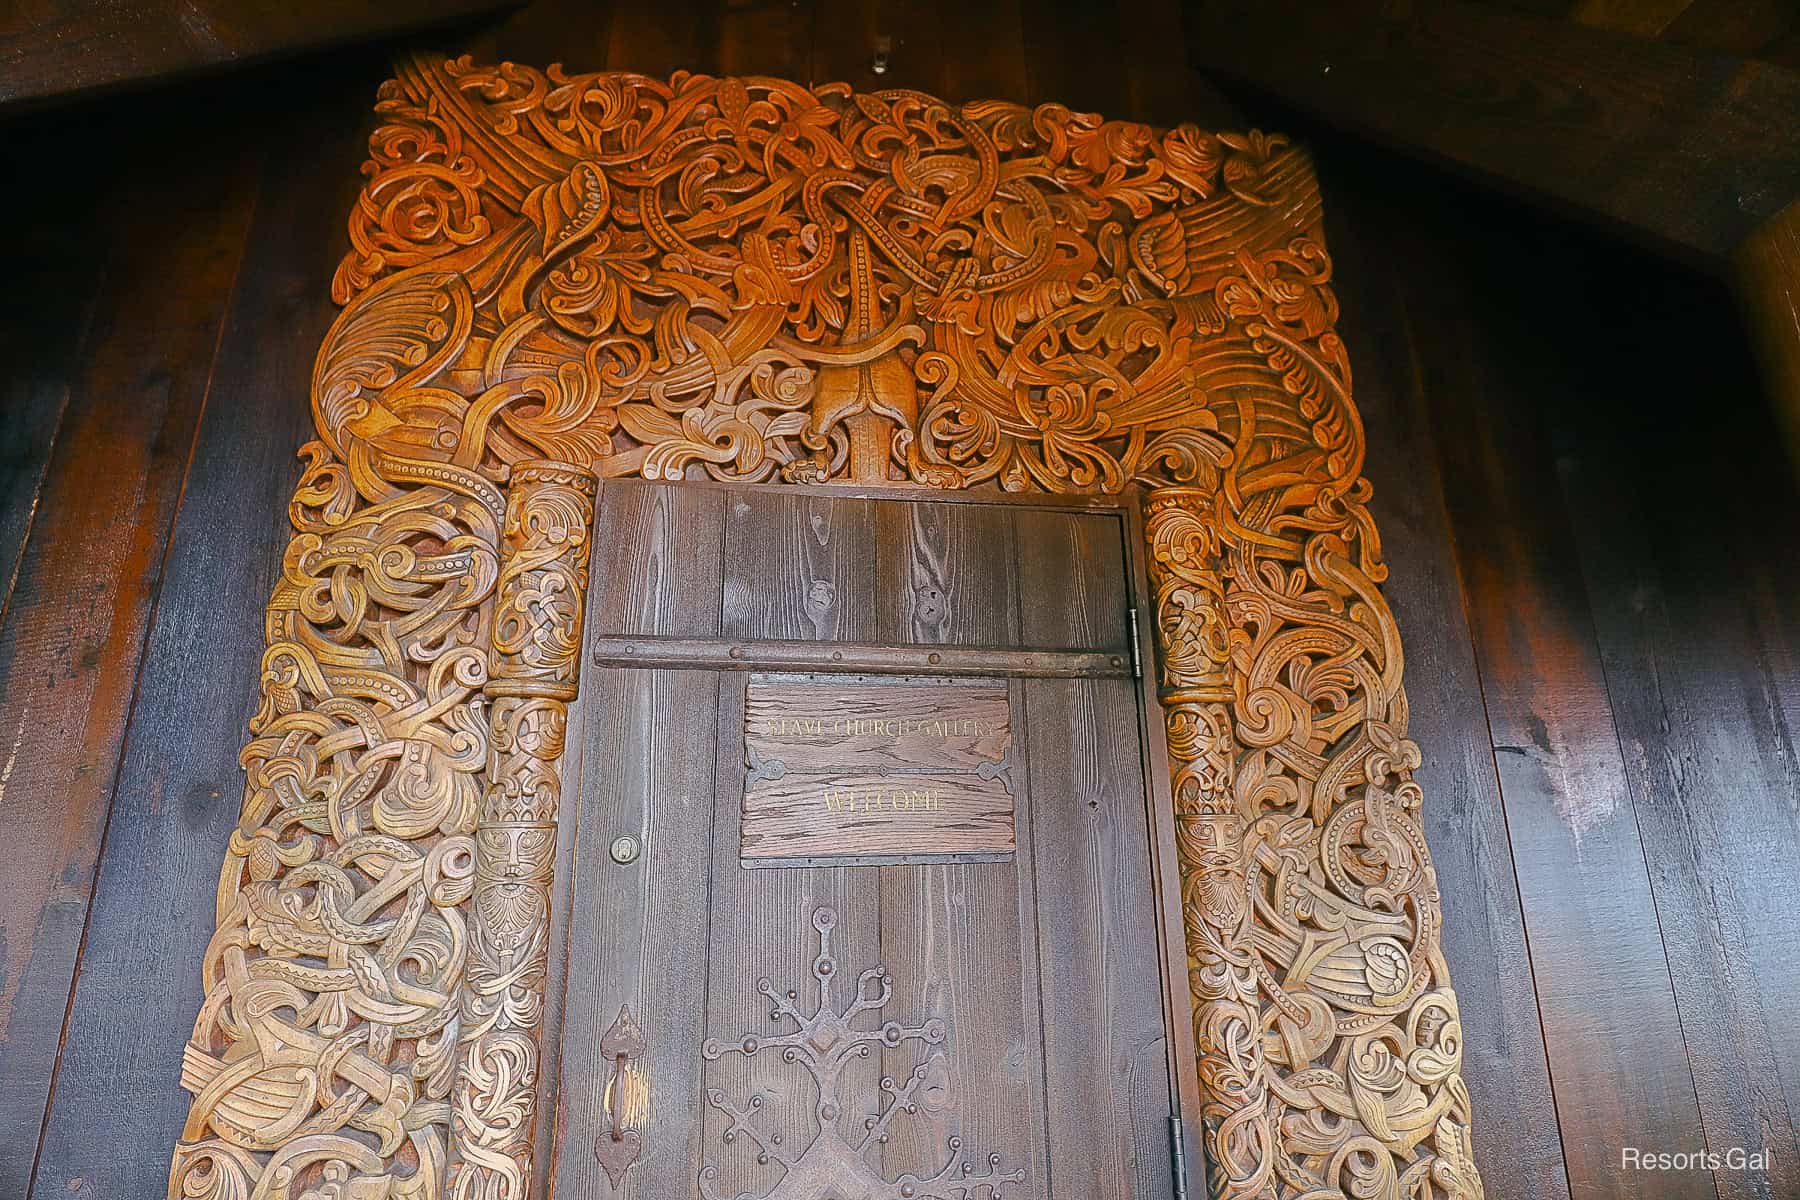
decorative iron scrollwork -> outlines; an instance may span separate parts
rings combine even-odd
[[[933,1017],[913,1026],[889,1019],[874,1029],[853,1028],[860,1014],[882,1010],[892,997],[892,977],[880,963],[860,973],[853,997],[841,1010],[833,996],[838,964],[830,949],[837,916],[830,906],[815,909],[811,921],[819,936],[819,952],[810,971],[818,985],[813,1014],[801,1012],[797,989],[780,994],[766,976],[756,986],[772,1005],[771,1018],[793,1021],[794,1032],[769,1036],[747,1033],[731,1044],[710,1038],[702,1046],[702,1058],[714,1062],[733,1052],[748,1057],[777,1049],[784,1061],[802,1066],[815,1083],[818,1135],[797,1155],[784,1146],[780,1135],[763,1133],[752,1120],[767,1100],[756,1092],[740,1105],[731,1101],[720,1087],[707,1089],[707,1103],[730,1118],[721,1140],[730,1145],[743,1135],[757,1147],[757,1162],[781,1166],[782,1182],[762,1197],[739,1192],[728,1200],[822,1200],[839,1196],[889,1196],[923,1200],[972,1200],[979,1194],[1002,1200],[1005,1185],[1025,1182],[1024,1168],[1005,1169],[1000,1154],[989,1154],[981,1166],[964,1154],[962,1138],[948,1138],[949,1160],[937,1172],[923,1177],[909,1173],[888,1181],[865,1159],[869,1150],[888,1143],[890,1126],[901,1113],[914,1114],[927,1105],[926,1093],[943,1093],[951,1084],[947,1056],[937,1048],[920,1059],[903,1083],[884,1076],[874,1115],[861,1120],[860,1131],[843,1132],[847,1099],[840,1094],[844,1070],[852,1061],[869,1057],[872,1047],[895,1048],[913,1041],[934,1048],[944,1046],[950,1034],[945,1021]],[[715,1163],[705,1164],[698,1179],[705,1200],[727,1200],[714,1186],[722,1171]]]

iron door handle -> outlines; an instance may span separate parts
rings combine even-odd
[[[637,1128],[647,1110],[648,1086],[643,1067],[645,1041],[643,1032],[626,1006],[622,1006],[618,1016],[601,1040],[599,1048],[602,1056],[612,1064],[604,1095],[608,1127],[596,1138],[594,1151],[613,1188],[617,1189],[630,1166],[638,1160],[642,1152],[642,1131]]]

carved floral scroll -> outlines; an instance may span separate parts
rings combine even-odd
[[[241,821],[225,856],[201,1010],[182,1070],[195,1100],[172,1166],[170,1196],[289,1200],[459,1197],[512,1200],[531,1193],[544,961],[566,703],[574,697],[595,476],[1148,493],[1147,511],[1212,1194],[1219,1197],[1477,1197],[1456,1005],[1438,946],[1439,899],[1421,829],[1397,631],[1377,588],[1384,575],[1309,162],[1280,138],[1110,122],[1064,109],[678,74],[670,80],[415,59],[382,88],[365,184],[333,291],[344,310],[317,358],[312,397],[318,432],[291,509],[295,534],[271,605]]]

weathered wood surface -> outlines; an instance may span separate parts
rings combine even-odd
[[[1581,1122],[1587,1096],[1548,1101],[1550,1066],[1585,1072],[1580,1060],[1546,1065],[1529,948],[1570,957],[1608,947],[1544,921],[1614,881],[1586,864],[1521,905],[1482,687],[1463,606],[1482,603],[1442,498],[1438,439],[1427,417],[1468,404],[1465,377],[1501,369],[1490,341],[1421,336],[1385,284],[1403,288],[1427,256],[1455,268],[1422,306],[1455,305],[1455,320],[1477,329],[1504,318],[1530,322],[1532,375],[1499,399],[1552,426],[1526,453],[1550,456],[1580,504],[1572,544],[1600,644],[1604,691],[1583,694],[1613,714],[1640,823],[1688,1053],[1708,1126],[1722,1142],[1787,1139],[1797,1109],[1790,934],[1800,923],[1781,823],[1794,804],[1794,732],[1800,725],[1800,632],[1794,628],[1795,497],[1767,476],[1775,435],[1718,341],[1722,297],[1676,272],[1622,259],[1584,236],[1563,239],[1552,254],[1523,255],[1548,227],[1396,161],[1354,153],[1367,169],[1325,180],[1330,232],[1371,452],[1369,471],[1392,572],[1386,588],[1415,665],[1409,683],[1439,887],[1447,895],[1444,948],[1464,1002],[1465,1072],[1482,1118],[1475,1137],[1489,1197],[1554,1197],[1565,1187],[1563,1148],[1608,1136]],[[195,113],[146,96],[117,130],[121,144],[190,129],[223,154],[294,127],[294,157],[260,187],[242,255],[262,315],[226,322],[184,506],[206,516],[174,526],[136,690],[108,701],[184,711],[188,726],[132,719],[133,767],[101,802],[138,806],[105,840],[90,919],[85,966],[54,1100],[57,1160],[39,1169],[36,1196],[157,1194],[167,1171],[165,1131],[187,1103],[176,1087],[181,1039],[197,995],[189,964],[207,936],[217,845],[235,820],[236,754],[260,641],[257,619],[278,559],[311,352],[332,312],[320,277],[341,250],[341,218],[373,87],[387,65],[365,60],[266,81]],[[1130,4],[1107,16],[1143,54],[1111,62],[1081,55],[1084,19],[1034,9],[1029,35],[1052,55],[1028,56],[1017,6],[834,6],[828,17],[803,4],[800,43],[757,34],[762,8],[732,8],[728,35],[715,7],[619,9],[539,2],[456,45],[484,57],[641,69],[778,70],[802,53],[816,77],[929,88],[945,95],[1056,99],[1075,71],[1125,73],[1123,114],[1228,124],[1185,66],[1159,5]],[[9,292],[8,446],[2,529],[23,540],[79,540],[86,531],[33,516],[78,361],[104,348],[82,337],[102,277],[88,226],[57,220],[10,240],[7,266],[42,283]],[[111,154],[108,172],[41,170],[32,197],[53,214],[93,212],[102,229],[155,189],[161,169]],[[193,316],[182,294],[121,313],[105,340],[158,335]],[[59,1042],[68,997],[13,1011],[11,1036]],[[23,1131],[44,1122],[43,1098],[7,1091],[0,1110]],[[882,26],[897,46],[886,75],[872,76],[861,30]],[[1584,1011],[1616,1025],[1636,999],[1609,989],[1583,998]],[[187,654],[240,645],[238,668],[194,675]],[[951,617],[966,644],[995,644],[972,599]],[[946,866],[935,902],[982,904]],[[1792,1192],[1792,1149],[1764,1194]],[[1512,603],[1539,609],[1551,598],[1516,587]],[[9,785],[0,830],[20,818]],[[332,85],[344,90],[335,106],[311,108]],[[101,1147],[93,1128],[133,1130]],[[719,508],[674,518],[724,523]],[[187,797],[177,832],[168,796]],[[40,801],[60,804],[73,779]],[[47,165],[42,144],[21,157]]]
[[[650,1089],[641,1176],[625,1175],[625,1195],[689,1194],[700,1163],[716,1165],[715,1191],[764,1193],[782,1178],[800,1195],[825,1182],[824,1169],[799,1153],[828,1125],[862,1133],[864,1120],[889,1107],[877,1076],[908,1088],[914,1103],[857,1155],[883,1177],[940,1175],[956,1136],[975,1175],[1026,1171],[1035,1195],[1127,1197],[1169,1190],[1165,1124],[1171,1090],[1156,947],[1126,932],[1154,924],[1137,707],[1132,679],[949,681],[766,676],[615,668],[582,704],[597,778],[583,781],[562,1073],[572,1092],[559,1113],[555,1174],[564,1188],[599,1178],[588,1146],[610,1127],[597,1094],[608,1069],[591,1050],[620,1007],[629,1004],[648,1036]],[[959,637],[1002,645],[1030,638],[1081,645],[1116,638],[1123,623],[1123,521],[1111,516],[970,504],[824,498],[823,504],[765,490],[724,494],[725,541],[708,522],[720,492],[615,484],[603,490],[599,535],[644,552],[649,563],[598,586],[592,609],[616,627],[710,633],[728,608],[745,636],[804,624],[862,638],[920,639],[950,648]],[[1006,757],[1022,804],[1017,852],[1000,861],[741,870],[736,847],[754,836],[756,782],[740,808],[745,742],[755,757],[781,756],[795,775],[855,758],[898,769],[936,758],[960,775]],[[879,1016],[851,1022],[862,1037],[890,1021],[893,1034],[834,1077],[841,1104],[826,1121],[811,1114],[813,1051],[735,1053],[743,1038],[793,1033],[793,1017],[770,1018],[780,996],[811,1017],[823,926],[828,923],[836,1006],[892,988]],[[660,566],[671,492],[690,495],[677,583]],[[621,830],[643,837],[644,859],[621,866],[604,849]],[[745,1106],[760,1095],[736,1134],[737,1149],[722,1141],[721,1102]],[[595,987],[580,975],[617,949],[623,971]],[[717,738],[709,806],[696,753]],[[1045,724],[1035,750],[1015,716],[1031,707]],[[834,641],[812,642],[813,668],[830,667]],[[654,948],[675,927],[698,933],[659,955]],[[813,1043],[824,1057],[844,1034],[831,1025]],[[888,978],[856,984],[853,975],[880,962]],[[700,1083],[719,1094],[696,1120]],[[870,568],[838,574],[837,561]]]
[[[1569,1188],[1508,824],[1467,615],[1470,599],[1444,498],[1443,461],[1430,424],[1429,403],[1446,395],[1459,405],[1461,392],[1441,374],[1444,365],[1468,361],[1467,369],[1479,373],[1497,365],[1461,340],[1446,340],[1441,321],[1474,321],[1483,298],[1474,279],[1426,271],[1433,261],[1462,261],[1453,238],[1434,227],[1421,230],[1422,214],[1395,210],[1380,163],[1341,149],[1321,161],[1322,185],[1343,199],[1327,210],[1328,232],[1338,246],[1346,338],[1359,350],[1358,381],[1370,442],[1369,472],[1390,558],[1388,593],[1412,655],[1432,665],[1408,683],[1414,723],[1426,752],[1418,777],[1434,801],[1425,823],[1442,887],[1460,902],[1446,905],[1443,941],[1464,1004],[1482,1016],[1465,1022],[1465,1077],[1477,1110],[1486,1114],[1477,1152],[1502,1157],[1507,1169],[1486,1180],[1489,1195],[1545,1198],[1568,1197]],[[1427,297],[1415,307],[1414,280],[1422,275]],[[1409,264],[1404,272],[1389,269],[1392,261]]]
[[[11,4],[0,18],[0,104],[62,97],[154,81],[336,45],[391,36],[510,6],[520,0],[308,0],[303,4],[271,3],[263,0],[133,0],[123,3],[98,0],[62,0],[54,4]]]
[[[1195,64],[1273,94],[1343,128],[1478,174],[1500,186],[1537,195],[1694,258],[1719,265],[1759,226],[1800,195],[1800,74],[1754,61],[1712,54],[1469,0],[1431,0],[1406,6],[1359,0],[1322,6],[1295,1],[1190,0],[1187,35]]]
[[[1120,651],[1028,650],[929,643],[903,646],[837,642],[826,656],[833,669],[874,674],[931,675],[1021,675],[1075,677],[1131,675],[1131,658]],[[796,639],[688,639],[667,637],[613,636],[591,639],[588,658],[597,665],[756,671],[802,668],[818,660],[815,643]],[[928,609],[917,626],[922,633],[942,618]]]
[[[1792,1033],[1769,1015],[1794,1005],[1792,978],[1773,966],[1793,956],[1789,902],[1766,907],[1771,881],[1800,869],[1800,852],[1770,788],[1791,796],[1798,665],[1791,608],[1768,600],[1794,585],[1793,491],[1722,286],[1556,230],[1541,231],[1528,254],[1498,232],[1531,228],[1513,209],[1469,210],[1467,197],[1438,211],[1410,204],[1367,217],[1375,229],[1392,222],[1395,253],[1423,265],[1438,244],[1479,247],[1398,276],[1435,457],[1440,464],[1503,800],[1509,856],[1521,887],[1534,991],[1572,1195],[1765,1196],[1791,1192],[1800,1156],[1793,1134]],[[1548,339],[1533,308],[1478,299],[1477,282],[1541,278],[1555,272],[1591,311],[1608,295],[1632,295],[1630,320],[1605,320],[1588,339]],[[1768,1150],[1768,1170],[1621,1171],[1620,1150],[1655,1142],[1717,1152]],[[1676,463],[1718,499],[1698,508],[1649,463]],[[1495,1082],[1515,1093],[1522,1077],[1514,1067]],[[1484,1085],[1478,1053],[1470,1089]],[[1521,1128],[1522,1162],[1535,1136]]]
[[[755,784],[745,793],[741,807],[740,854],[744,867],[778,867],[799,859],[818,865],[927,864],[937,861],[999,861],[1014,854],[1014,798],[1002,781],[951,771],[917,771],[901,776],[849,771],[788,776]]]
[[[149,1147],[179,1134],[185,1107],[170,1078],[179,1079],[184,1031],[199,998],[198,977],[166,970],[171,959],[203,954],[211,933],[217,850],[236,825],[233,797],[241,786],[235,751],[254,705],[240,680],[261,658],[264,604],[281,570],[286,531],[282,510],[298,473],[291,449],[308,422],[286,398],[305,388],[313,358],[303,339],[322,335],[332,314],[315,299],[330,271],[319,263],[342,235],[321,208],[346,202],[342,183],[315,194],[303,182],[319,173],[318,159],[352,152],[362,89],[341,79],[321,82],[305,103],[281,110],[268,135],[298,139],[318,121],[333,132],[307,141],[307,152],[253,161],[256,203],[239,193],[249,223],[221,329],[195,337],[206,406],[198,432],[185,431],[171,452],[181,464],[170,546],[158,564],[160,587],[134,695],[94,704],[92,721],[119,705],[131,722],[109,749],[120,757],[74,992],[35,1171],[34,1195],[157,1195],[167,1183]],[[157,273],[155,285],[109,344],[129,347],[139,338],[152,364],[174,324],[161,318],[173,275]],[[91,490],[106,474],[95,467],[82,482]],[[159,367],[138,367],[154,381]]]
[[[1111,1137],[1095,1114],[1166,1112],[1170,1106],[1169,1052],[1156,998],[1163,985],[1157,957],[1144,939],[1121,954],[1121,930],[1154,928],[1157,917],[1148,856],[1141,849],[1151,840],[1142,789],[1136,690],[1129,680],[1024,680],[1027,729],[1023,756],[1037,878],[1035,893],[1039,955],[1044,964],[1044,1050],[1048,1076],[1050,1169],[1060,1195],[1126,1200],[1175,1192],[1165,1137],[1161,1148]],[[1097,520],[1054,520],[1049,514],[1024,512],[1018,517],[1020,630],[1024,640],[1079,643],[1102,638],[1128,604],[1129,575],[1110,552],[1118,537]]]
[[[1637,1177],[1619,1171],[1618,1147],[1638,1138],[1655,1145],[1696,1145],[1704,1140],[1638,818],[1633,806],[1584,583],[1545,433],[1518,420],[1523,409],[1507,401],[1531,384],[1530,338],[1522,331],[1474,328],[1426,300],[1415,310],[1419,336],[1468,349],[1447,359],[1427,386],[1435,395],[1459,394],[1469,402],[1439,416],[1438,443],[1468,598],[1468,609],[1523,903],[1541,937],[1531,946],[1538,1000],[1556,1093],[1583,1100],[1562,1115],[1570,1186],[1579,1195],[1682,1197],[1705,1185],[1707,1173],[1659,1172]],[[1610,881],[1604,890],[1571,893],[1565,882],[1592,872]],[[1492,361],[1499,366],[1472,378],[1456,364]],[[1631,997],[1629,1006],[1594,1008],[1596,996]]]
[[[706,672],[633,670],[594,670],[570,722],[583,756],[566,868],[570,919],[564,946],[609,946],[605,970],[589,954],[564,955],[561,1024],[574,1035],[561,1038],[553,1129],[610,1129],[604,1095],[612,1065],[602,1059],[598,1037],[629,1003],[646,1029],[648,1098],[643,1156],[626,1177],[624,1195],[635,1200],[687,1195],[693,1185],[691,1162],[700,1145],[700,1044],[659,1036],[665,1026],[697,1027],[704,1015],[706,962],[711,874],[694,868],[713,859],[715,769],[741,780],[741,765],[717,762],[720,683]],[[630,568],[596,575],[589,599],[590,628],[622,633],[717,633],[720,619],[720,555],[686,553],[683,548],[720,542],[724,494],[702,490],[611,485],[602,487],[596,528],[611,533]],[[609,1195],[612,1190],[589,1142],[575,1139],[547,1162],[557,1195]],[[637,837],[647,853],[630,869],[619,869],[607,858],[608,843],[621,835]],[[654,1010],[640,1003],[647,995],[660,998]]]
[[[919,680],[876,681],[754,676],[747,684],[745,736],[748,748],[764,759],[779,758],[790,773],[858,767],[864,771],[927,766],[965,773],[1003,761],[1011,747],[1012,719],[1003,682],[954,683]],[[815,645],[814,664],[821,657]]]
[[[740,814],[741,857],[745,866],[778,866],[793,860],[850,865],[878,862],[989,861],[1010,857],[1015,852],[1012,765],[1014,721],[1006,682],[792,678],[756,675],[746,683],[744,739],[747,765]],[[823,657],[814,645],[814,666]]]

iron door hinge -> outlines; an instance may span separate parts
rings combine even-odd
[[[1182,1117],[1170,1115],[1169,1123],[1174,1200],[1187,1200],[1188,1194],[1187,1182],[1188,1178],[1184,1123]]]
[[[1139,679],[1143,678],[1143,662],[1139,610],[1134,604],[1128,611],[1132,661],[1133,677]]]

